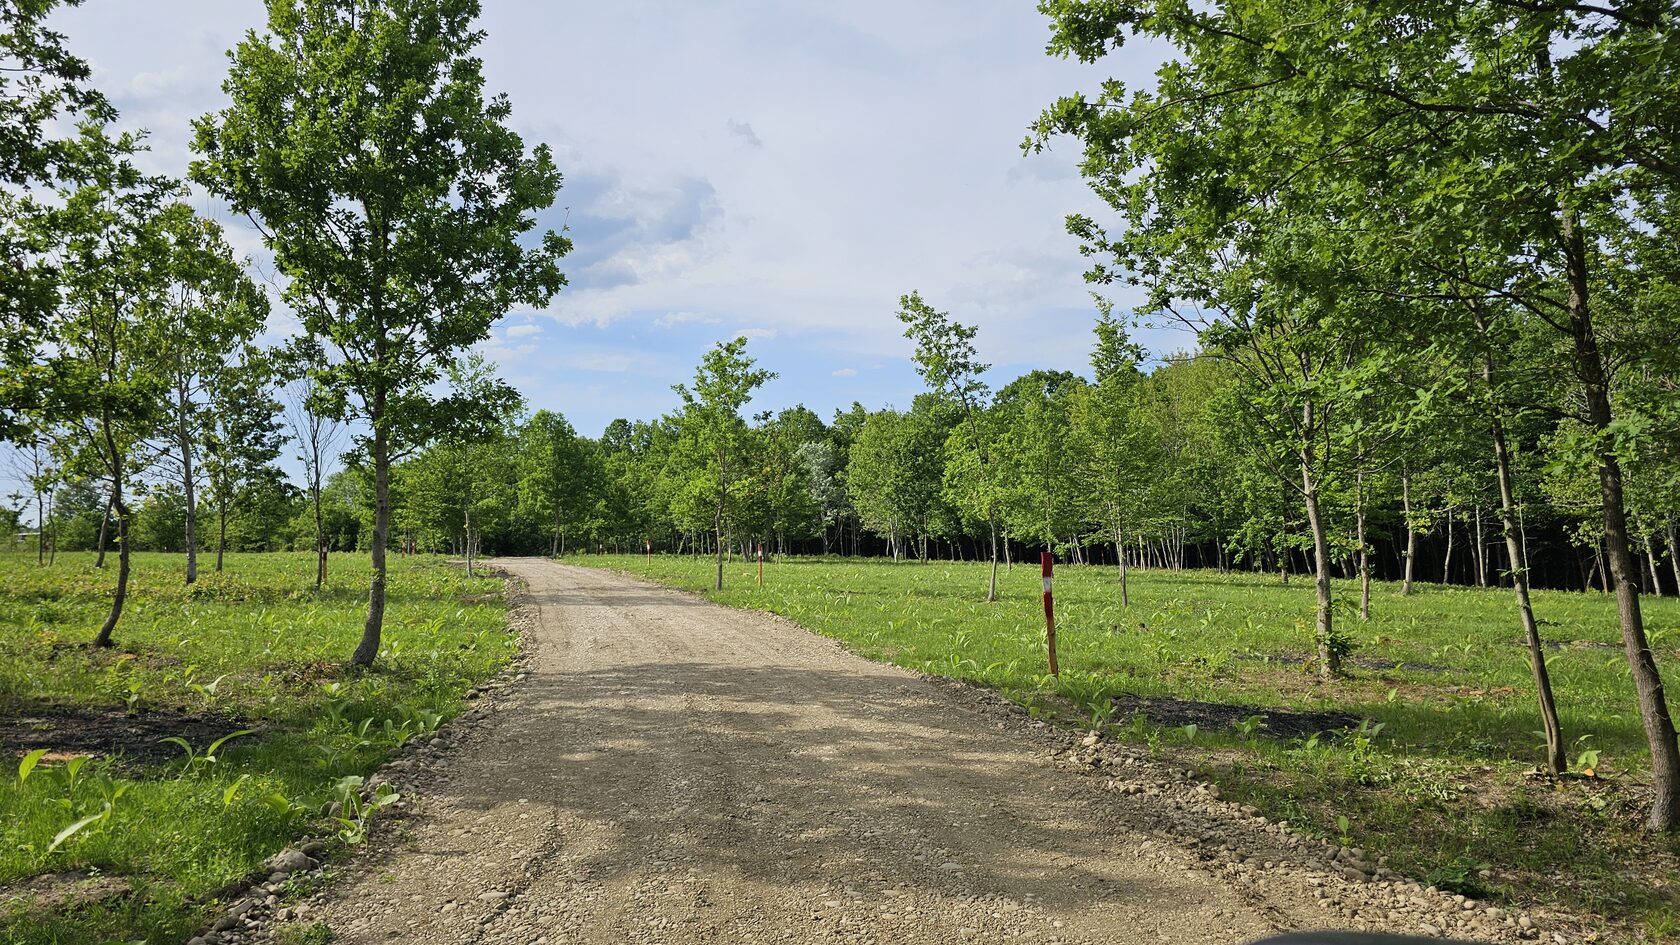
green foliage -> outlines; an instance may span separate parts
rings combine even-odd
[[[112,876],[144,875],[137,899],[76,912],[78,939],[180,941],[202,929],[205,916],[198,902],[306,832],[348,830],[359,837],[387,801],[382,794],[339,808],[349,823],[323,819],[324,805],[340,801],[341,778],[367,775],[408,739],[431,732],[465,707],[464,692],[493,674],[514,652],[494,580],[468,578],[435,558],[394,561],[387,644],[381,671],[353,676],[343,670],[342,655],[360,634],[369,564],[366,557],[343,556],[321,593],[312,593],[314,555],[229,555],[223,574],[207,574],[191,589],[180,583],[179,556],[134,554],[135,594],[122,650],[93,652],[64,644],[85,639],[87,626],[101,618],[115,574],[93,568],[91,554],[61,554],[53,569],[38,568],[32,555],[0,554],[0,623],[17,631],[0,635],[0,710],[16,714],[44,704],[74,707],[97,719],[134,701],[137,713],[123,724],[145,724],[165,713],[228,719],[226,727],[210,736],[167,736],[163,747],[180,753],[167,761],[156,742],[123,745],[127,753],[159,759],[121,764],[77,755],[51,762],[45,749],[29,753],[15,776],[0,783],[0,884],[13,885],[39,873],[93,867]],[[25,943],[51,940],[65,931],[52,923],[0,916],[0,939]],[[214,701],[207,709],[202,692],[214,685]]]
[[[196,121],[193,179],[260,224],[285,282],[284,293],[310,342],[333,354],[310,362],[310,376],[371,428],[363,444],[373,469],[375,566],[364,634],[351,659],[370,666],[380,648],[385,580],[384,547],[389,537],[389,467],[392,456],[418,448],[488,405],[457,396],[438,398],[432,390],[469,348],[487,337],[492,324],[516,306],[541,307],[565,284],[558,265],[570,242],[552,230],[532,239],[537,213],[552,205],[561,182],[547,146],[529,151],[508,125],[512,109],[505,97],[486,97],[475,0],[368,3],[357,0],[277,0],[269,5],[268,32],[251,32],[231,54],[230,106]]]

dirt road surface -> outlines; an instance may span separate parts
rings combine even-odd
[[[1364,903],[1372,894],[1321,865],[1224,862],[1216,866],[1194,848],[1224,840],[1198,810],[1167,793],[1116,791],[1112,779],[1072,770],[1017,715],[903,670],[865,660],[781,620],[729,609],[613,574],[531,558],[497,562],[526,583],[538,614],[529,670],[487,724],[452,747],[442,775],[425,784],[401,842],[331,890],[307,918],[328,923],[346,943],[665,943],[1236,943],[1288,929],[1353,923],[1418,932],[1416,913],[1349,912],[1316,900],[1345,885]],[[1257,819],[1244,818],[1258,848],[1282,842]]]

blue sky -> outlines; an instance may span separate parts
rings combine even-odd
[[[534,408],[559,409],[592,436],[614,417],[650,417],[674,408],[670,385],[687,379],[706,346],[745,333],[752,353],[777,374],[752,409],[804,403],[826,416],[850,403],[906,405],[919,388],[894,313],[899,295],[918,288],[931,303],[980,328],[979,345],[999,384],[1033,367],[1084,369],[1093,313],[1076,244],[1062,229],[1067,212],[1100,210],[1076,174],[1072,141],[1045,155],[1024,156],[1018,147],[1031,120],[1054,98],[1113,74],[1131,85],[1147,82],[1158,62],[1149,51],[1129,49],[1094,69],[1044,54],[1049,29],[1030,1],[924,0],[822,4],[791,2],[597,3],[486,0],[484,57],[490,87],[510,95],[519,132],[553,147],[567,183],[546,225],[568,224],[577,248],[564,265],[572,284],[543,310],[511,313],[483,348]],[[89,0],[54,19],[123,114],[123,125],[150,130],[154,170],[184,174],[190,120],[220,105],[226,50],[265,17],[261,0]],[[207,198],[202,210],[226,223],[240,249],[262,258],[254,232]],[[1144,334],[1152,348],[1183,347],[1183,336]]]

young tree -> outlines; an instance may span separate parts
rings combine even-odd
[[[85,141],[60,131],[78,121],[105,123],[116,119],[116,111],[88,82],[90,67],[66,48],[63,35],[45,26],[57,8],[78,5],[80,0],[31,0],[0,4],[0,261],[0,367],[0,441],[28,436],[28,425],[21,411],[37,405],[48,381],[38,352],[53,336],[49,328],[60,298],[56,250],[70,234],[55,231],[30,191],[59,185],[85,158]]]
[[[183,535],[186,560],[185,583],[192,584],[198,576],[198,487],[201,474],[198,449],[213,421],[209,399],[210,388],[227,383],[225,373],[247,369],[239,354],[263,328],[268,309],[267,300],[233,255],[218,225],[200,217],[182,203],[167,208],[160,221],[168,255],[162,270],[167,280],[158,317],[152,320],[157,351],[169,375],[169,397],[161,440],[155,449],[159,466],[180,490],[183,503]]]
[[[954,454],[969,457],[972,476],[964,476],[966,503],[987,526],[990,540],[990,570],[986,601],[996,601],[997,593],[999,519],[1001,499],[994,456],[993,432],[980,420],[989,400],[989,390],[980,377],[990,366],[979,362],[973,341],[978,329],[952,321],[947,313],[935,310],[923,300],[917,291],[901,297],[898,318],[906,327],[905,336],[915,343],[914,359],[918,372],[934,394],[950,399],[961,410],[963,441]]]
[[[288,385],[286,415],[292,441],[298,446],[297,458],[303,465],[307,491],[313,515],[314,533],[313,546],[316,558],[315,588],[318,592],[326,580],[330,545],[323,505],[323,484],[331,476],[338,459],[338,446],[345,428],[336,418],[343,414],[342,403],[335,398],[331,390],[310,377],[306,366],[300,378]],[[323,355],[318,345],[304,345],[301,350],[304,365],[320,365]]]
[[[143,462],[143,444],[156,434],[169,378],[155,345],[155,318],[160,308],[168,251],[161,219],[180,189],[174,182],[141,174],[128,159],[139,146],[134,136],[109,137],[102,129],[85,125],[75,143],[75,175],[58,196],[60,202],[30,215],[48,232],[64,236],[53,257],[60,292],[46,333],[56,341],[40,358],[40,375],[48,380],[37,390],[42,416],[64,435],[57,448],[72,475],[102,478],[107,485],[117,526],[118,576],[109,614],[92,641],[95,647],[108,647],[126,602],[130,578],[129,488]]]
[[[1130,607],[1125,543],[1129,531],[1137,527],[1146,512],[1152,484],[1157,480],[1158,437],[1142,410],[1143,379],[1139,367],[1143,351],[1129,339],[1105,302],[1096,328],[1097,342],[1092,357],[1096,383],[1077,390],[1071,406],[1071,429],[1067,448],[1079,473],[1085,505],[1092,510],[1091,519],[1101,524],[1115,543],[1122,607]]]
[[[539,410],[518,431],[520,466],[518,493],[521,504],[533,512],[533,518],[547,523],[550,533],[550,557],[563,556],[566,529],[579,523],[589,512],[593,471],[587,446],[564,416],[556,412]]]
[[[709,504],[716,547],[715,589],[722,590],[727,520],[732,511],[733,488],[751,472],[743,466],[749,431],[740,412],[760,386],[777,376],[772,372],[755,368],[755,361],[744,353],[748,339],[740,337],[716,344],[704,357],[696,372],[692,389],[680,384],[673,387],[684,403],[677,420],[687,458],[684,466],[691,491]]]
[[[255,497],[278,487],[284,480],[284,473],[274,464],[284,445],[279,403],[271,396],[270,367],[262,354],[248,347],[229,370],[216,373],[208,390],[208,421],[203,438],[204,468],[217,513],[217,530],[215,572],[223,571],[230,512],[243,497]]]
[[[346,400],[368,427],[364,446],[373,470],[372,577],[367,618],[351,663],[370,667],[379,651],[386,594],[393,437],[422,444],[436,432],[432,387],[459,352],[487,337],[491,325],[515,306],[543,306],[565,283],[557,265],[570,243],[552,231],[530,241],[536,213],[552,205],[561,180],[546,146],[529,152],[507,124],[512,109],[506,97],[485,98],[482,62],[473,54],[485,35],[473,26],[481,7],[476,0],[270,0],[267,34],[252,33],[231,53],[230,106],[196,122],[194,179],[260,224],[306,333],[332,348],[333,360],[311,376]]]

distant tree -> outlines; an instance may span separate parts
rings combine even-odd
[[[942,498],[943,443],[950,430],[929,415],[932,406],[924,403],[922,411],[901,412],[889,409],[870,414],[853,439],[850,460],[845,475],[845,486],[864,526],[887,538],[895,561],[910,554],[905,544],[913,539],[922,550]]]
[[[819,521],[822,552],[825,556],[830,553],[841,525],[853,510],[844,482],[841,450],[831,439],[825,439],[804,443],[797,452],[797,459],[804,471],[808,490]]]
[[[710,506],[716,557],[715,588],[722,590],[727,520],[737,484],[751,473],[744,463],[750,430],[740,413],[758,388],[777,375],[755,367],[755,361],[745,353],[747,338],[741,336],[731,341],[718,343],[706,354],[696,372],[692,388],[678,384],[673,388],[684,402],[676,422],[681,435],[680,455],[689,494]]]
[[[570,243],[551,231],[529,240],[537,212],[551,206],[561,182],[547,147],[530,152],[507,124],[512,109],[505,97],[485,98],[475,0],[270,0],[267,34],[252,33],[232,52],[228,107],[196,122],[194,179],[258,222],[288,284],[284,292],[308,334],[332,347],[333,361],[316,367],[311,376],[346,400],[368,427],[364,445],[373,476],[372,577],[367,620],[351,663],[369,667],[379,652],[386,595],[393,437],[418,445],[433,437],[440,419],[430,390],[461,351],[487,337],[491,325],[516,305],[544,305],[565,283],[557,265]]]
[[[245,369],[240,353],[262,330],[268,310],[267,300],[229,248],[218,225],[201,217],[183,203],[165,209],[160,222],[165,243],[164,284],[158,316],[151,321],[156,349],[169,376],[169,398],[164,408],[166,416],[155,450],[158,465],[178,488],[181,495],[186,584],[195,582],[198,574],[198,488],[201,475],[199,451],[212,421],[210,388],[225,382],[220,375]]]
[[[1001,498],[993,454],[993,431],[980,421],[988,403],[989,390],[980,377],[990,366],[979,362],[974,344],[975,328],[952,321],[948,314],[931,308],[916,291],[901,298],[898,318],[906,327],[906,336],[916,344],[914,359],[919,373],[932,391],[951,400],[961,411],[963,443],[957,453],[972,459],[963,494],[975,516],[986,523],[990,539],[990,573],[986,600],[990,602],[996,599],[999,552],[998,541]]]
[[[343,413],[343,404],[333,391],[309,375],[311,370],[317,370],[324,357],[320,345],[305,337],[292,354],[292,360],[301,366],[300,376],[287,387],[286,419],[290,430],[290,438],[297,448],[296,458],[303,466],[307,493],[313,515],[313,548],[316,559],[315,590],[320,590],[326,580],[330,543],[323,502],[323,485],[332,474],[339,458],[338,449],[345,429],[338,419]]]
[[[544,523],[549,533],[550,556],[564,555],[565,534],[569,525],[575,528],[588,514],[596,480],[587,443],[579,437],[564,415],[540,409],[519,429],[519,502],[534,513],[534,518]]]
[[[1080,507],[1082,475],[1075,452],[1068,447],[1073,439],[1072,404],[1084,394],[1085,381],[1071,376],[1063,378],[1047,372],[1035,372],[1000,390],[996,410],[1002,430],[995,444],[1003,512],[1012,535],[1033,542],[1054,553],[1064,548],[1076,553],[1082,522]]]
[[[1138,366],[1143,354],[1105,306],[1097,325],[1097,343],[1091,357],[1097,383],[1077,390],[1071,402],[1067,450],[1082,486],[1082,497],[1093,522],[1103,527],[1115,543],[1122,607],[1130,607],[1125,540],[1146,515],[1151,486],[1158,478],[1159,444],[1155,429],[1143,412],[1143,378]]]
[[[216,572],[223,571],[230,512],[243,497],[261,495],[277,488],[285,476],[276,463],[285,442],[280,416],[281,406],[270,391],[270,366],[262,354],[248,347],[233,369],[216,374],[208,392],[210,421],[204,433],[204,467],[217,514]]]

